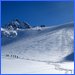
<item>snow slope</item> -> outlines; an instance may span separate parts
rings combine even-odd
[[[8,37],[2,36],[2,40],[5,40],[3,41],[2,42],[2,62],[4,62],[4,63],[8,61],[8,63],[10,62],[7,60],[9,60],[10,59],[5,59],[7,58],[5,57],[12,58],[22,59],[20,60],[24,59],[24,61],[27,60],[38,61],[51,63],[64,62],[68,60],[65,60],[65,58],[74,52],[74,46],[73,48],[74,42],[73,43],[74,39],[74,32],[73,27],[74,29],[74,23],[68,23],[70,24],[66,24],[52,27],[38,27],[27,29],[20,29],[16,30],[17,35],[15,36],[17,37],[10,37],[10,36]],[[5,72],[3,68],[2,71],[3,74]],[[16,60],[14,60],[15,62],[16,64]],[[11,59],[10,60],[11,61]]]
[[[74,72],[74,63],[72,62],[56,63],[50,63],[50,64],[45,62],[41,62],[29,60],[13,59],[8,59],[4,58],[3,60],[2,58],[2,63],[1,67],[2,65],[1,73],[4,74],[73,74]]]

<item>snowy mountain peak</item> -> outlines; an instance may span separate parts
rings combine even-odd
[[[11,37],[17,36],[17,31],[19,30],[26,29],[30,29],[31,27],[28,23],[20,21],[19,19],[16,19],[12,21],[5,25],[4,28],[1,28],[2,35],[1,33],[2,36]]]
[[[10,22],[11,23],[6,24],[5,28],[7,28],[9,30],[17,30],[18,28],[21,29],[27,29],[32,27],[28,24],[28,23],[20,21],[19,19],[16,19]]]

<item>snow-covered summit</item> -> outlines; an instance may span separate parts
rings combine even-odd
[[[12,30],[17,30],[18,28],[21,29],[27,29],[32,27],[26,22],[23,22],[18,19],[16,19],[12,21],[5,25],[5,28],[10,29],[8,30],[14,29]]]
[[[7,24],[2,28],[1,27],[1,31],[2,35],[1,33],[2,37],[2,39],[3,37],[5,41],[5,38],[9,38],[12,37],[10,38],[16,37],[18,33],[16,32],[19,30],[30,29],[31,27],[27,22],[23,22],[18,19],[16,19],[12,21]]]

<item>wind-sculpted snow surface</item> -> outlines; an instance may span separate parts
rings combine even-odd
[[[18,59],[20,58],[24,59],[28,59],[37,61],[50,62],[48,63],[52,62],[55,63],[59,62],[63,62],[67,61],[67,58],[66,57],[70,56],[73,52],[74,54],[74,31],[73,27],[74,29],[74,24],[72,23],[68,23],[70,24],[66,24],[52,27],[38,27],[27,29],[20,29],[16,30],[17,34],[16,37],[9,37],[11,36],[7,37],[3,35],[5,34],[2,34],[2,40],[5,40],[3,41],[2,42],[2,57],[3,59],[7,57],[14,57]],[[70,59],[68,58],[68,60],[71,60],[72,57],[73,59],[73,55]]]

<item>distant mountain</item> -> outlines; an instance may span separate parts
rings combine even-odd
[[[20,29],[24,29],[31,28],[31,27],[28,23],[20,21],[19,19],[16,19],[12,21],[5,25],[5,28],[10,29],[8,30],[14,29],[15,30],[19,28]]]

